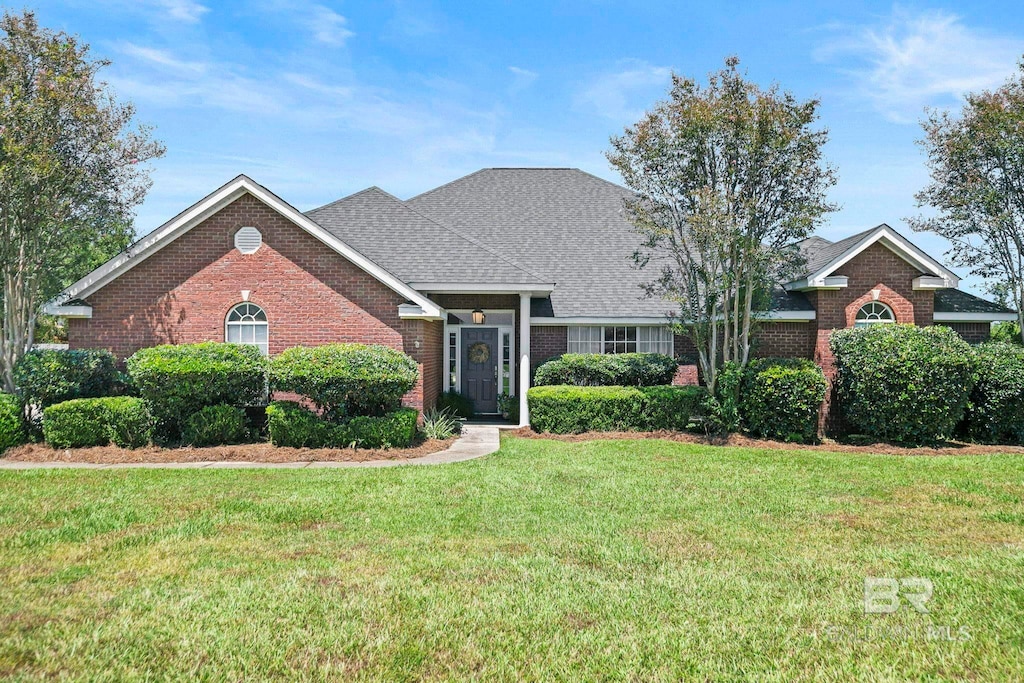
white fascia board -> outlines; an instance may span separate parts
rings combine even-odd
[[[90,319],[92,316],[92,307],[87,305],[59,305],[51,302],[43,306],[42,311],[44,314],[66,318],[73,318]]]
[[[848,287],[848,278],[845,276],[828,276],[815,281],[810,278],[789,283],[783,287],[788,291],[828,290],[838,290]]]
[[[436,314],[430,313],[424,310],[422,306],[415,304],[400,304],[398,308],[400,319],[442,320],[445,316],[443,310]]]
[[[969,312],[935,312],[932,319],[936,322],[988,322],[1017,321],[1017,313],[991,313]]]
[[[912,265],[923,271],[932,272],[945,279],[947,288],[956,288],[959,284],[959,278],[954,273],[896,232],[887,225],[883,224],[874,232],[867,236],[859,243],[831,262],[807,279],[809,283],[823,282],[825,278],[877,242],[882,242],[885,246]]]
[[[806,322],[816,320],[816,311],[811,311],[771,311],[755,313],[754,317],[759,320],[766,320],[776,322]]]
[[[923,275],[916,278],[912,281],[914,291],[943,289],[947,288],[946,279],[941,277]]]
[[[427,282],[415,281],[408,284],[418,291],[439,294],[453,294],[466,293],[487,294],[528,293],[532,295],[546,295],[551,293],[555,287],[555,283],[464,283],[442,282]]]
[[[634,326],[657,325],[669,325],[680,321],[666,317],[621,317],[617,318],[589,317],[577,316],[579,317],[530,317],[530,326],[602,325],[609,326]],[[803,322],[816,320],[816,311],[767,311],[753,314],[756,319],[777,322]]]
[[[530,326],[554,326],[577,325],[597,325],[618,326],[641,325],[668,325],[674,321],[667,317],[602,317],[577,316],[573,317],[530,317]]]
[[[441,308],[417,291],[334,236],[293,207],[245,176],[239,176],[153,232],[125,251],[63,291],[52,303],[87,297],[182,235],[247,192],[267,205],[378,280],[406,298],[421,306],[426,315],[441,316]]]

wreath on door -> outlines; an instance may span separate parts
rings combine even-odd
[[[476,342],[469,347],[467,355],[470,362],[480,364],[487,362],[490,356],[490,346],[483,342]]]

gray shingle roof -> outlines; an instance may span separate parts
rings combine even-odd
[[[485,246],[421,214],[400,200],[378,188],[372,187],[311,211],[305,214],[338,238],[405,282],[518,283],[539,284],[543,282],[539,277]]]
[[[999,304],[991,302],[961,290],[955,289],[941,289],[935,291],[934,310],[938,313],[1013,313],[1014,311]]]
[[[878,226],[853,235],[837,242],[832,242],[822,237],[814,236],[797,243],[798,248],[806,259],[806,275],[810,276],[816,273],[871,234],[878,230]]]
[[[627,189],[574,168],[493,168],[481,170],[408,200],[407,204],[424,214],[467,235],[471,235],[556,286],[550,300],[553,314],[559,317],[575,316],[626,317],[641,316],[662,317],[674,306],[658,299],[644,299],[640,284],[654,278],[654,269],[636,270],[630,257],[640,241],[626,218],[622,200],[631,194]]]

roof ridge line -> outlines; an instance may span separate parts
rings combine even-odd
[[[390,196],[394,196],[375,185],[372,185],[329,202],[328,203],[301,213],[308,216],[308,214],[317,211],[333,206],[341,202],[373,190],[377,190],[389,195]]]
[[[441,185],[425,191],[408,199],[403,201],[408,202],[433,193],[451,185],[459,181],[472,177],[491,169],[487,168],[482,168],[468,174],[461,176]]]
[[[394,197],[394,199],[403,205],[410,211],[464,240],[481,248],[489,253],[519,270],[535,278],[541,283],[546,283],[545,278],[537,273],[523,266],[472,237],[463,234],[454,228],[431,217],[423,213],[411,206],[407,202]]]

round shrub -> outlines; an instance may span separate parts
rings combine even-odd
[[[838,331],[832,333],[831,344],[836,360],[838,404],[848,431],[902,444],[930,444],[949,438],[964,413],[974,381],[972,348],[953,330],[944,326],[921,327],[910,325],[875,325]]]
[[[0,453],[12,447],[25,443],[27,437],[24,426],[22,404],[18,397],[10,394],[0,393]]]
[[[47,407],[43,413],[43,432],[46,442],[56,448],[73,448],[103,446],[112,443],[125,448],[137,448],[148,444],[152,436],[153,419],[144,400],[133,397],[104,397],[98,398],[74,399]]]
[[[538,386],[553,385],[597,386],[647,386],[666,385],[671,383],[678,365],[675,360],[666,355],[650,353],[602,354],[573,354],[569,353],[547,361],[537,368],[533,383]]]
[[[965,420],[966,434],[972,440],[989,443],[1024,444],[1024,349],[1020,345],[1007,343],[986,343],[975,348],[977,381],[971,393]]]
[[[418,377],[417,363],[406,354],[386,346],[355,344],[328,344],[315,347],[292,347],[273,358],[270,365],[270,380],[273,391],[293,392],[308,398],[332,419],[340,419],[346,416],[378,416],[396,410],[400,405],[402,396],[414,386]]]
[[[250,440],[250,432],[247,425],[246,413],[242,408],[224,404],[206,407],[191,415],[185,420],[182,429],[182,441],[193,446],[211,446],[243,443]]]
[[[178,437],[184,418],[208,406],[223,404],[239,406],[257,405],[265,401],[267,361],[256,346],[249,345],[206,342],[186,345],[166,345],[141,349],[127,360],[128,372],[139,394],[146,399],[158,423],[159,435],[166,440]]]
[[[108,396],[118,392],[123,384],[121,374],[116,367],[114,355],[106,350],[47,350],[31,350],[19,360],[14,369],[14,381],[25,403],[42,408],[71,399]]]
[[[820,409],[827,390],[827,383],[821,368],[811,361],[806,359],[757,359],[749,364],[744,375],[740,403],[740,409],[743,421],[749,431],[756,436],[788,441],[811,442],[816,440]]]
[[[293,401],[274,401],[269,404],[266,410],[267,420],[267,429],[270,441],[274,446],[301,448],[322,448],[327,446],[331,440],[331,424],[323,420],[314,412]]]

